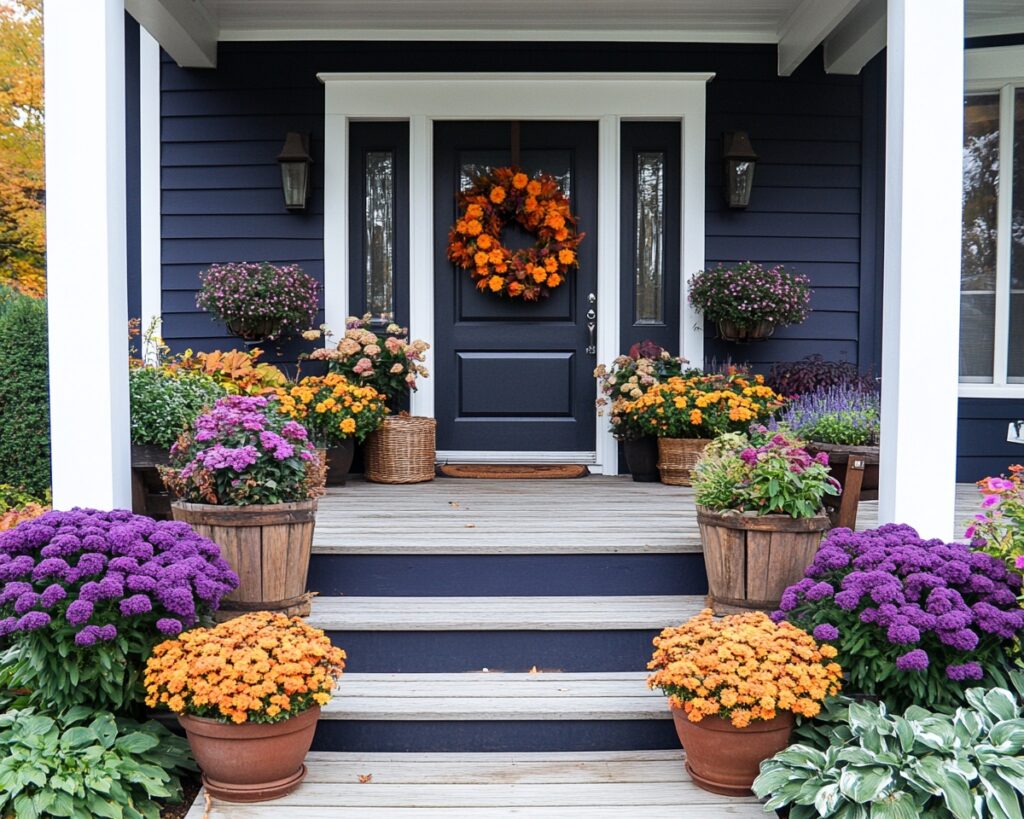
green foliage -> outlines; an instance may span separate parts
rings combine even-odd
[[[0,484],[0,514],[25,507],[31,504],[36,504],[44,501],[48,503],[48,498],[39,498],[27,492],[20,488],[12,486],[8,484]]]
[[[139,723],[79,706],[54,716],[28,709],[0,714],[0,815],[29,819],[52,816],[84,819],[103,816],[112,819],[159,819],[160,807],[153,799],[181,802],[180,774],[196,770],[186,742],[155,722]]]
[[[766,811],[789,806],[789,819],[816,819],[821,816],[857,819],[1022,819],[1019,794],[1024,792],[1024,720],[1018,698],[1010,690],[977,688],[967,691],[967,705],[950,714],[931,712],[915,704],[901,716],[889,714],[884,704],[861,704],[848,700],[830,713],[830,731],[813,734],[811,744],[794,744],[763,763],[752,790],[761,798],[769,797]]]
[[[226,390],[210,377],[185,371],[173,372],[151,367],[138,367],[131,370],[129,382],[131,409],[131,439],[133,444],[157,446],[169,450],[180,435],[191,427],[196,418],[226,394]]]
[[[875,444],[878,435],[872,428],[877,429],[879,422],[878,415],[870,411],[845,411],[821,418],[811,425],[800,429],[800,433],[809,440],[823,443],[850,446],[869,446]]]
[[[0,482],[20,487],[37,497],[44,497],[50,486],[49,396],[48,385],[47,318],[45,301],[19,297],[12,300],[0,316],[0,438]]]
[[[731,510],[761,514],[787,514],[794,518],[809,518],[821,512],[823,496],[839,494],[825,465],[808,454],[800,440],[783,428],[771,432],[762,425],[751,425],[749,436],[737,433],[726,434],[717,438],[706,448],[693,473],[693,483],[697,505],[716,511]]]

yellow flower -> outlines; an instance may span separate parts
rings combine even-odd
[[[346,434],[354,433],[356,429],[356,423],[354,419],[350,418],[346,418],[341,421],[340,426],[341,431]]]

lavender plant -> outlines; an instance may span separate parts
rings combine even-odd
[[[77,508],[69,512],[50,512],[0,535],[0,635],[11,639],[11,645],[0,658],[0,666],[9,671],[13,687],[30,689],[33,701],[58,710],[79,704],[119,711],[139,698],[138,679],[144,662],[154,644],[195,624],[217,608],[223,596],[238,586],[238,579],[213,542],[196,534],[185,522],[158,522],[122,510],[107,512]]]
[[[171,468],[160,468],[164,482],[179,498],[198,503],[232,505],[273,504],[300,501],[315,497],[321,493],[324,482],[323,466],[305,428],[284,414],[277,396],[228,396],[218,400],[211,411],[195,419],[193,431],[183,434],[171,449]]]
[[[779,418],[780,422],[808,441],[838,445],[857,446],[877,445],[880,425],[880,396],[876,391],[867,392],[854,385],[844,384],[818,388],[809,394],[799,395],[786,404]]]
[[[841,656],[857,659],[844,665],[851,677],[846,689],[883,698],[891,709],[899,710],[919,702],[937,706],[952,706],[963,702],[966,684],[1007,685],[1009,650],[1024,632],[1024,611],[1017,602],[1022,580],[1019,574],[1009,571],[1003,561],[973,549],[967,544],[924,540],[910,526],[891,524],[860,533],[835,528],[824,540],[805,578],[785,591],[773,619],[789,621],[812,632],[817,639],[835,644]]]
[[[197,306],[208,311],[226,324],[231,331],[242,338],[252,340],[273,339],[288,331],[302,331],[314,325],[318,303],[319,284],[297,265],[274,265],[266,262],[260,263],[243,262],[214,265],[200,273],[201,288],[196,297]]]
[[[783,266],[767,267],[748,261],[729,268],[722,265],[699,272],[691,279],[689,299],[692,305],[703,313],[705,320],[715,322],[730,321],[742,327],[751,327],[763,321],[778,326],[797,324],[805,320],[809,312],[810,291],[808,277],[786,270]]]

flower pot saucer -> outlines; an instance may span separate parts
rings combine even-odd
[[[690,766],[689,760],[686,760],[685,765],[686,770],[696,785],[704,790],[721,795],[735,797],[748,797],[753,795],[750,789],[739,786],[717,782],[697,775]]]
[[[284,797],[296,789],[307,776],[307,768],[304,763],[297,772],[291,776],[278,780],[245,785],[222,783],[211,779],[204,773],[201,778],[203,784],[210,796],[224,801],[241,803],[264,802]]]

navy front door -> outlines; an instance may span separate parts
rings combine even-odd
[[[436,122],[434,127],[435,287],[435,335],[436,405],[438,449],[481,452],[528,451],[591,452],[595,450],[595,357],[587,350],[591,337],[588,310],[596,313],[597,122],[533,122],[515,124],[503,122]],[[482,169],[518,164],[529,174],[548,173],[559,179],[579,220],[579,230],[587,234],[579,248],[580,267],[546,299],[536,302],[513,300],[477,290],[469,273],[454,266],[446,257],[448,231],[456,218],[458,193]],[[533,240],[516,226],[508,226],[504,236],[505,244],[520,248]]]

